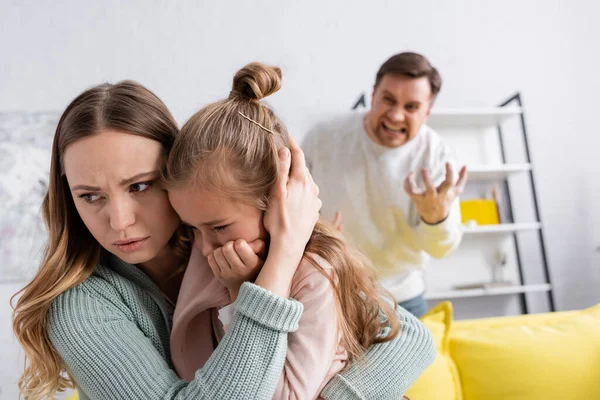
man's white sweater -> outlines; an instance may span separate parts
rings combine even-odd
[[[430,257],[443,258],[459,245],[462,237],[460,209],[458,199],[454,203],[447,218],[437,225],[430,225],[423,222],[417,212],[413,202],[404,189],[404,180],[410,172],[416,172],[418,186],[423,187],[420,170],[428,167],[433,184],[437,186],[445,179],[445,162],[452,162],[450,151],[436,132],[424,125],[415,138],[398,148],[387,148],[373,142],[368,136],[363,127],[364,112],[352,112],[319,124],[308,133],[302,145],[312,175],[320,190],[320,197],[323,202],[321,213],[325,219],[332,220],[337,210],[341,211],[345,237],[369,257],[377,271],[381,283],[401,302],[423,294],[425,287],[421,270]]]

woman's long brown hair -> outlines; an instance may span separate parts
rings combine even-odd
[[[43,200],[42,213],[48,233],[48,239],[40,269],[31,282],[12,297],[11,303],[17,298],[13,316],[13,330],[25,353],[26,360],[25,369],[18,383],[21,395],[29,399],[53,398],[55,393],[73,385],[63,366],[62,361],[48,338],[46,326],[46,315],[53,301],[61,294],[84,281],[93,273],[99,260],[101,247],[85,226],[77,211],[64,173],[63,158],[66,148],[79,139],[106,130],[113,130],[145,137],[159,142],[163,145],[166,158],[178,131],[177,125],[167,108],[157,96],[137,82],[123,81],[116,84],[103,84],[88,89],[72,101],[61,116],[53,140],[48,190]],[[183,258],[188,250],[183,236],[176,233],[171,240],[171,244]]]

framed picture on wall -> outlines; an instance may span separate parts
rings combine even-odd
[[[39,266],[46,239],[46,233],[41,216],[41,205],[48,183],[52,139],[60,114],[53,112],[0,112],[0,282],[25,280],[31,277]]]

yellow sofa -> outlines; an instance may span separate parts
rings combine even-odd
[[[509,400],[557,399],[600,400],[600,305],[581,311],[561,312],[452,322],[452,306],[450,302],[442,302],[422,317],[422,321],[429,327],[435,338],[438,354],[434,363],[419,379],[407,394],[413,400]]]

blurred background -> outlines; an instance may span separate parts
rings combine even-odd
[[[545,254],[557,310],[582,309],[600,301],[600,184],[597,167],[600,138],[597,119],[600,87],[599,2],[579,0],[431,1],[268,0],[247,2],[237,1],[17,1],[0,1],[0,159],[0,250],[0,398],[14,398],[23,357],[11,332],[9,299],[33,272],[43,238],[39,222],[26,220],[28,214],[38,212],[53,130],[60,113],[79,92],[100,82],[134,79],[153,90],[168,106],[180,124],[206,103],[228,96],[234,72],[250,61],[261,61],[280,66],[284,72],[283,89],[266,101],[281,115],[298,142],[314,122],[327,115],[351,109],[364,94],[367,106],[377,68],[391,55],[405,50],[424,54],[442,74],[443,86],[434,108],[441,110],[493,108],[517,93],[521,94],[541,222],[528,214],[521,222],[540,222],[545,240]],[[465,240],[457,255],[431,265],[427,272],[429,293],[444,293],[458,285],[478,282],[490,273],[482,266],[469,265],[469,260],[494,259],[498,250],[505,252],[511,268],[506,275],[517,279],[514,242],[520,234],[499,238],[495,235]],[[518,296],[456,298],[457,317],[463,318],[520,313]],[[543,281],[537,232],[523,241],[520,247],[521,267],[530,271],[531,284]],[[511,188],[512,208],[531,207],[532,192],[526,183],[516,182]],[[463,138],[450,139],[462,163],[481,158]],[[530,312],[547,311],[546,299],[530,295]],[[520,126],[513,126],[511,136],[520,140]]]

